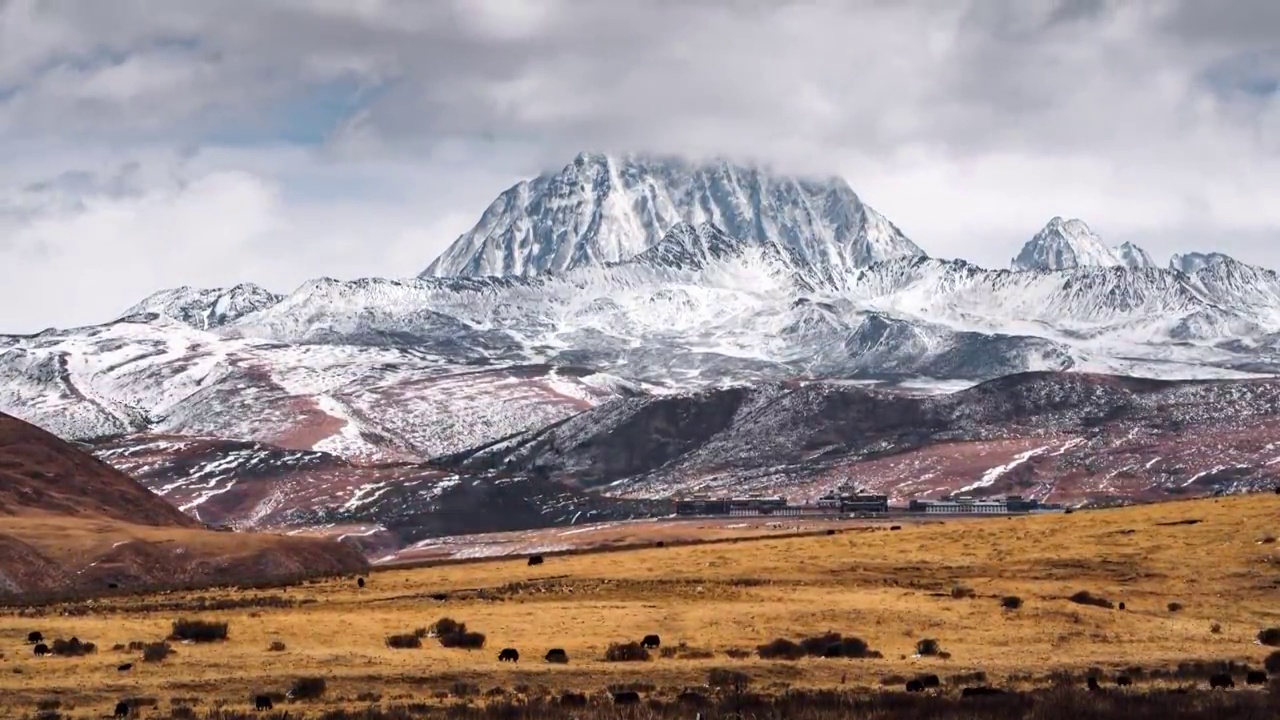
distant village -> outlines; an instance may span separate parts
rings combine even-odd
[[[975,497],[968,495],[950,495],[937,499],[912,499],[907,506],[890,506],[888,495],[868,493],[846,483],[833,492],[822,496],[813,504],[790,505],[785,497],[754,494],[737,497],[694,496],[676,501],[676,516],[786,516],[851,515],[857,517],[874,517],[895,514],[946,515],[1011,515],[1064,511],[1063,505],[1042,503],[1038,500],[1015,495],[996,497]]]

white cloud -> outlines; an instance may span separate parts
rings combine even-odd
[[[47,3],[11,0],[0,7],[0,245],[0,330],[97,321],[159,287],[250,280],[284,291],[312,275],[413,275],[474,219],[505,185],[585,149],[724,154],[764,160],[785,169],[844,174],[855,189],[932,253],[1001,266],[1052,214],[1082,216],[1111,242],[1140,241],[1157,257],[1190,249],[1224,249],[1252,262],[1280,266],[1280,104],[1275,93],[1280,13],[1274,0],[1242,0],[1222,7],[1193,0],[817,0],[749,3],[723,0],[411,2],[404,0],[261,0]]]

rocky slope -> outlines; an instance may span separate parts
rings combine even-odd
[[[1006,377],[951,394],[925,396],[822,382],[766,384],[661,397],[617,400],[555,425],[447,459],[460,470],[492,469],[565,479],[622,496],[654,497],[700,490],[782,492],[797,499],[814,498],[849,479],[899,499],[961,491],[983,494],[1014,493],[1073,503],[1268,489],[1280,479],[1280,381],[1174,382],[1069,373],[1033,373]]]
[[[0,601],[25,601],[122,589],[129,591],[228,584],[275,583],[319,575],[363,571],[368,564],[357,549],[331,540],[251,534],[233,536],[211,530],[107,464],[42,430],[8,416],[0,415]]]

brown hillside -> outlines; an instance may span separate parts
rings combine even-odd
[[[184,527],[200,527],[199,523],[142,486],[128,476],[51,434],[16,418],[0,413],[0,515],[23,515],[33,511],[64,516],[101,517],[141,525]]]
[[[357,549],[331,540],[209,530],[127,476],[39,428],[0,413],[0,600],[54,598],[106,592],[131,592],[224,585],[262,585],[365,570],[369,565]]]

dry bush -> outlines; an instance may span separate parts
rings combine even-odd
[[[952,599],[971,599],[976,597],[976,591],[971,588],[961,584],[954,585],[950,592]]]
[[[1182,610],[1184,606],[1178,602],[1171,602],[1167,604],[1167,610],[1170,612],[1178,612]]]
[[[625,643],[611,643],[605,652],[605,661],[610,662],[638,662],[649,661],[651,657],[649,651],[636,642],[632,641]]]
[[[50,645],[50,649],[53,654],[57,656],[72,657],[79,657],[96,653],[97,649],[95,644],[91,642],[82,642],[78,638],[74,637],[69,640],[60,639],[55,639]]]
[[[1078,604],[1087,605],[1109,609],[1114,609],[1115,605],[1110,601],[1103,597],[1094,595],[1087,590],[1081,590],[1068,598],[1070,601]]]
[[[729,648],[724,651],[725,655],[731,659],[739,660],[748,659],[751,655],[751,651],[740,648]]]
[[[198,620],[184,618],[173,621],[169,640],[188,640],[201,643],[210,642],[225,641],[228,636],[229,623],[225,622]]]
[[[458,648],[472,650],[481,649],[485,646],[486,640],[486,636],[482,633],[471,631],[468,631],[439,636],[439,641],[442,647],[451,648]]]
[[[779,638],[767,644],[758,646],[757,653],[761,659],[773,659],[796,660],[805,657],[806,653],[798,644],[788,639]]]
[[[304,677],[296,679],[293,683],[289,692],[289,698],[306,700],[319,699],[324,695],[327,688],[327,684],[324,678],[318,677]]]
[[[173,653],[172,647],[166,642],[161,641],[159,642],[144,644],[142,650],[142,657],[144,662],[161,662]]]
[[[916,644],[916,653],[922,656],[938,656],[942,652],[939,643],[936,639],[927,638],[919,640]]]
[[[269,652],[282,652],[286,650],[286,644],[281,641],[277,640],[271,642],[268,648]]]
[[[385,642],[388,647],[394,649],[414,649],[421,648],[422,644],[420,638],[415,634],[409,633],[386,636]]]
[[[1276,674],[1280,674],[1280,650],[1272,653],[1264,660],[1264,667],[1269,673]]]
[[[414,635],[420,638],[424,638],[428,636],[429,632],[428,628],[424,627],[414,629]]]

